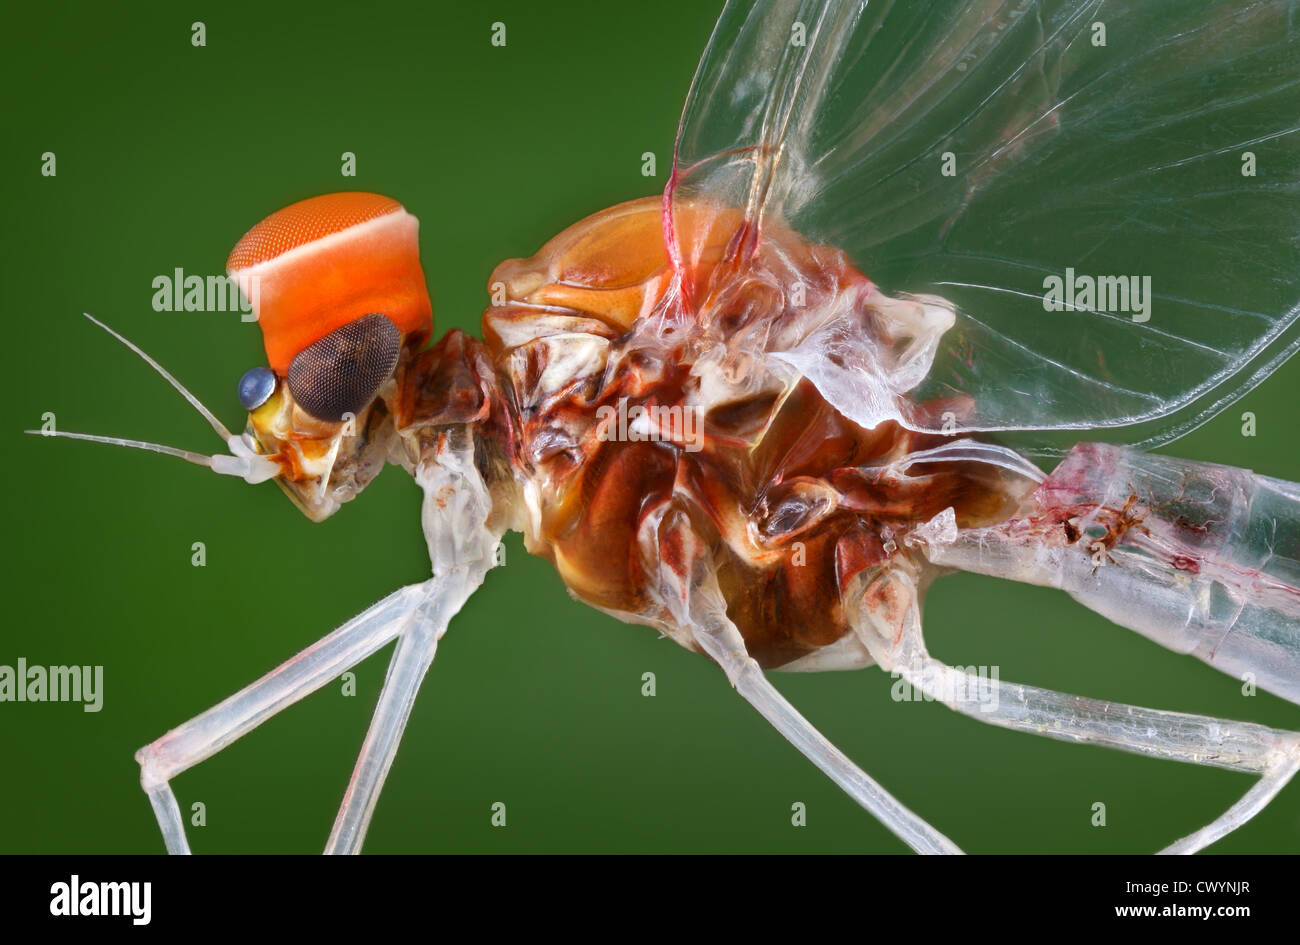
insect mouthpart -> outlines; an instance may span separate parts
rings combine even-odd
[[[244,437],[263,454],[274,457],[282,471],[277,481],[294,503],[312,521],[322,521],[361,491],[386,464],[394,434],[390,405],[395,388],[391,370],[369,386],[372,392],[366,401],[345,404],[349,409],[330,413],[337,419],[327,420],[316,417],[297,400],[293,383],[275,377],[273,390],[266,400],[250,411]],[[348,383],[348,372],[321,371],[318,389],[328,394],[330,379],[341,378]]]

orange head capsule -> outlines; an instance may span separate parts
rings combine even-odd
[[[369,193],[347,192],[309,198],[281,209],[260,222],[241,238],[229,255],[227,269],[253,305],[263,334],[269,366],[280,377],[286,376],[295,357],[329,333],[369,314],[381,314],[403,334],[427,336],[432,326],[431,308],[418,255],[418,220],[392,198]]]
[[[280,480],[312,519],[324,518],[363,487],[379,469],[391,435],[391,412],[386,405],[403,361],[417,351],[432,330],[432,311],[418,254],[418,220],[393,199],[371,193],[349,192],[318,196],[285,207],[260,222],[241,238],[228,257],[227,269],[251,303],[261,328],[269,366],[248,371],[239,384],[240,401],[249,412],[248,433],[284,467]]]

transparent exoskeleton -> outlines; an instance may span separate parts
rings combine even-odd
[[[973,0],[949,4],[762,1],[727,4],[698,69],[681,119],[672,178],[664,194],[612,207],[571,226],[530,258],[500,264],[480,341],[456,331],[425,348],[433,324],[417,255],[415,219],[394,200],[371,194],[326,195],[282,209],[241,239],[228,266],[258,310],[269,361],[239,382],[249,426],[233,437],[208,413],[233,455],[185,458],[256,481],[274,477],[313,520],[328,517],[392,461],[420,483],[432,578],[397,591],[256,683],[141,750],[142,777],[171,852],[188,850],[169,780],[396,638],[388,678],[326,851],[358,851],[417,691],[449,621],[482,581],[502,533],[517,528],[578,598],[627,622],[647,624],[716,662],[737,691],[848,794],[919,852],[959,852],[954,843],[900,803],[817,732],[772,686],[764,671],[881,667],[972,718],[1026,732],[1260,775],[1255,785],[1221,817],[1167,849],[1194,853],[1259,812],[1300,768],[1300,735],[1247,723],[1121,705],[975,677],[930,657],[921,632],[921,597],[944,570],[960,569],[1060,588],[1115,622],[1300,703],[1300,487],[1243,470],[1143,453],[1193,428],[1253,387],[1296,350],[1300,293],[1300,10],[1289,0],[1227,5],[1189,0]],[[1029,458],[1061,461],[1046,475]]]

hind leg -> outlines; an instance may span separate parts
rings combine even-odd
[[[849,611],[859,637],[883,670],[896,672],[914,687],[959,712],[986,723],[1058,739],[1100,745],[1146,755],[1202,765],[1221,767],[1261,775],[1260,781],[1221,817],[1161,852],[1192,854],[1228,834],[1262,810],[1300,769],[1300,734],[1251,723],[1139,707],[1087,698],[980,677],[945,664],[928,655],[922,636],[915,582],[905,572],[891,571],[881,577],[859,597],[855,598]]]

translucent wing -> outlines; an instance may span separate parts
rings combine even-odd
[[[756,233],[781,223],[813,241],[840,247],[885,293],[939,295],[958,311],[921,383],[897,397],[896,417],[916,429],[939,425],[933,414],[914,407],[926,399],[970,394],[974,406],[947,431],[996,431],[1028,452],[1053,453],[1074,438],[1059,431],[1116,427],[1107,437],[1148,447],[1186,433],[1259,383],[1296,349],[1300,333],[1300,4],[1292,0],[964,0],[960,2],[760,0],[728,3],[701,62],[683,114],[666,205],[676,214],[686,199],[742,208]],[[864,424],[882,419],[862,412],[863,369],[851,356],[852,326],[830,327],[786,354],[843,413]]]

